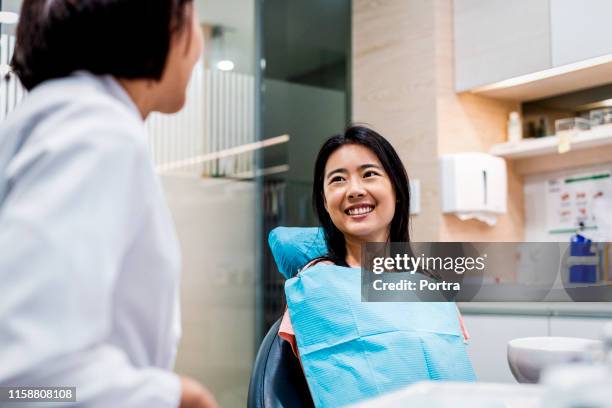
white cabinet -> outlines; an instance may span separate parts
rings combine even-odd
[[[468,347],[468,352],[479,381],[494,382],[504,382],[517,383],[510,371],[507,360],[507,344],[510,340],[521,337],[548,336],[548,316],[513,316],[491,315],[471,315],[463,314],[465,326],[471,337]]]
[[[454,32],[455,88],[456,92],[475,91],[493,97],[517,100],[529,100],[609,83],[612,70],[612,24],[609,19],[612,14],[612,0],[454,0]],[[497,91],[481,87],[517,77],[523,77],[513,85],[504,85],[499,88],[513,87],[515,91]],[[568,70],[572,63],[581,63],[599,57],[596,64],[588,63],[575,71]],[[530,77],[524,76],[549,69],[548,74]]]
[[[565,337],[576,337],[592,339],[601,339],[601,334],[604,323],[612,323],[612,318],[583,317],[541,316],[529,316],[482,314],[469,314],[464,311],[463,316],[465,326],[471,337],[467,349],[474,368],[479,381],[492,382],[516,382],[510,371],[507,360],[507,343],[513,339],[527,337],[560,336]],[[586,313],[590,305],[584,304],[574,306]],[[598,312],[592,311],[594,315],[604,311],[600,309]]]
[[[552,57],[552,66],[559,66],[612,53],[612,25],[610,21],[612,14],[612,0],[550,0],[550,14]]]
[[[550,68],[552,64],[550,49],[550,32],[549,0],[454,0],[455,89],[460,92],[513,77]]]
[[[603,326],[607,323],[612,323],[612,319],[586,318],[560,317],[550,317],[550,336],[573,337],[578,337],[599,340],[601,339]]]

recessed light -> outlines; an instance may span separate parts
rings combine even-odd
[[[234,64],[232,61],[228,60],[221,60],[223,61],[219,61],[216,66],[217,66],[218,69],[224,71],[232,71],[234,68]]]
[[[5,76],[11,72],[11,66],[7,64],[1,64],[0,67],[0,77],[1,77]]]
[[[19,15],[17,13],[5,11],[0,11],[0,24],[5,24],[10,25],[15,24],[17,23],[19,19]]]

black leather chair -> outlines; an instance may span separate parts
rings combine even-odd
[[[314,407],[310,393],[299,361],[292,351],[290,344],[278,336],[278,330],[281,322],[280,318],[269,330],[262,342],[255,360],[250,382],[248,396],[248,408],[299,408]]]

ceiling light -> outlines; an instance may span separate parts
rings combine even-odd
[[[0,24],[5,24],[10,25],[15,24],[17,23],[19,19],[19,15],[17,13],[5,11],[0,11]]]
[[[8,75],[11,71],[11,66],[7,64],[1,64],[0,67],[0,77],[2,77]]]
[[[223,61],[219,61],[216,66],[217,66],[218,69],[224,71],[232,71],[234,68],[234,64],[232,61],[228,60],[221,60]]]

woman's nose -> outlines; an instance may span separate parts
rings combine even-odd
[[[361,183],[353,182],[350,186],[348,193],[348,197],[351,199],[357,198],[364,197],[366,193],[364,188],[362,187]]]

